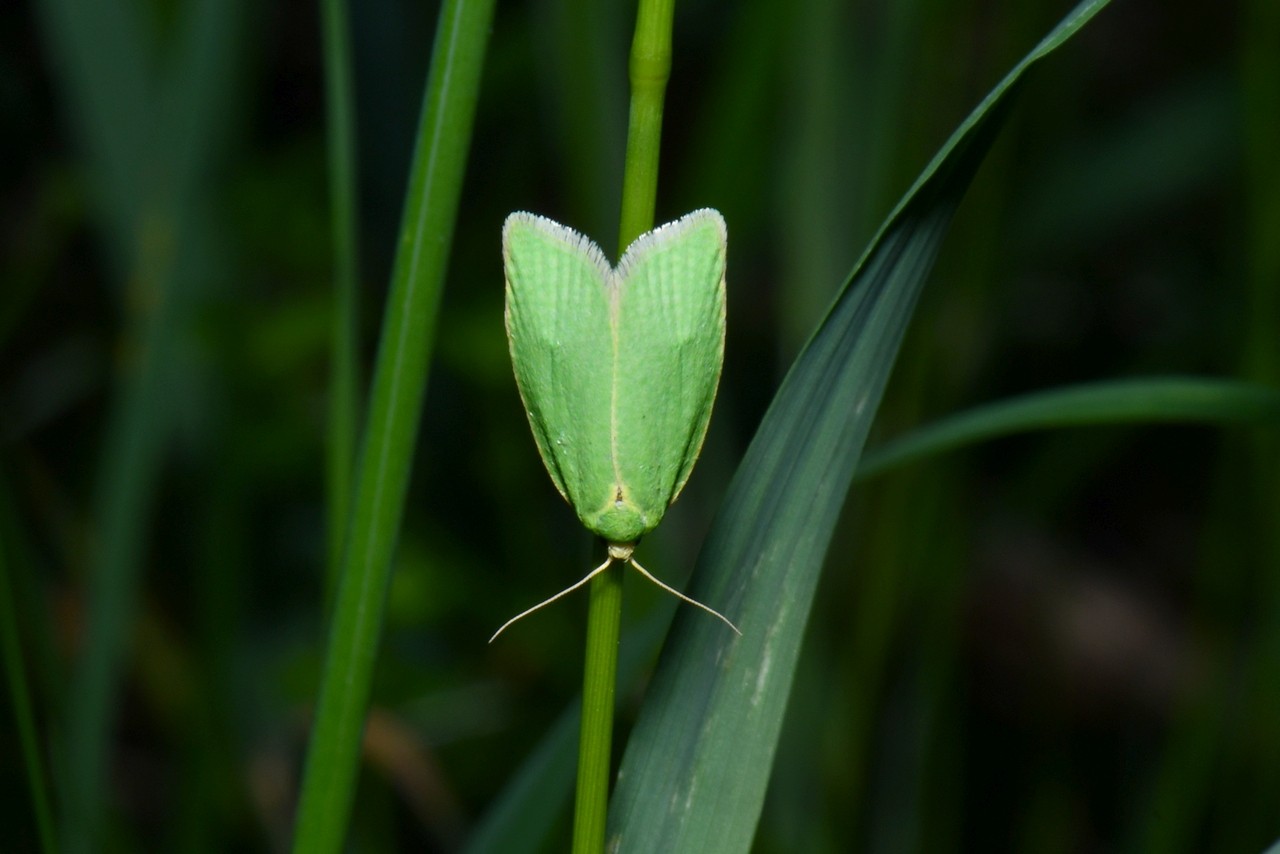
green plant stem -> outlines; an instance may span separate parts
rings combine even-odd
[[[658,173],[664,96],[671,65],[671,34],[675,0],[641,0],[638,8],[636,28],[630,58],[631,98],[619,235],[619,254],[637,237],[653,227]]]
[[[399,243],[374,374],[356,490],[305,771],[295,830],[294,852],[338,852],[344,844],[355,784],[363,728],[384,614],[392,557],[399,531],[420,418],[437,311],[458,206],[494,0],[447,0],[441,9],[418,132]]]
[[[322,12],[327,111],[328,175],[334,269],[334,303],[331,333],[331,381],[328,417],[328,443],[326,461],[326,482],[328,506],[327,570],[325,592],[326,604],[331,605],[337,588],[354,471],[358,401],[358,245],[356,219],[356,185],[355,122],[350,43],[346,4],[341,0],[322,0]]]
[[[624,565],[614,564],[591,582],[584,668],[583,713],[579,749],[579,764],[575,808],[573,851],[577,854],[595,854],[604,850],[610,777],[611,744],[621,609],[621,578]],[[671,63],[671,43],[674,0],[640,0],[630,58],[631,101],[619,231],[619,256],[634,239],[653,227],[659,162],[663,101]]]
[[[604,851],[611,758],[611,745],[621,613],[623,564],[616,562],[593,580],[591,585],[584,669],[583,703],[573,837],[573,854],[597,854]]]

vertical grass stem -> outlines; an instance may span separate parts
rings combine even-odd
[[[621,611],[621,562],[598,574],[591,586],[584,667],[583,715],[579,751],[579,765],[575,810],[573,850],[576,854],[595,854],[604,850],[610,776],[611,743]],[[631,100],[619,232],[619,257],[630,242],[653,227],[665,90],[670,70],[674,0],[640,0],[630,59]]]
[[[385,609],[385,602],[413,459],[441,290],[458,207],[494,0],[447,0],[441,8],[373,382],[348,532],[295,827],[294,852],[339,852],[344,844],[356,782],[364,724]]]

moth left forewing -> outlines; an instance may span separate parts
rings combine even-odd
[[[543,217],[524,213],[509,215],[503,230],[503,251],[506,286],[506,326],[517,383],[540,454],[558,490],[581,515],[581,507],[597,499],[592,494],[604,468],[609,467],[609,371],[600,368],[600,353],[612,349],[606,283],[612,272],[601,251],[587,237]]]
[[[655,525],[687,480],[704,440],[723,360],[725,317],[725,226],[719,213],[705,208],[641,237],[627,250],[617,270],[621,280],[617,332],[619,341],[617,431],[628,440],[617,444],[616,459],[618,470]]]

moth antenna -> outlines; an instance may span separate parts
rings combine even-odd
[[[633,558],[628,558],[631,565],[650,581],[683,601],[696,607],[716,617],[722,621],[741,637],[743,633],[729,620],[719,612],[669,586],[657,578],[645,569]]]
[[[611,555],[604,563],[594,569],[579,581],[540,603],[522,612],[509,620],[500,627],[487,642],[492,643],[503,631],[519,620],[549,605],[584,585],[609,566],[615,560]]]

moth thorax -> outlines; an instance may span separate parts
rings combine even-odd
[[[632,556],[636,544],[634,542],[630,543],[615,543],[611,542],[607,544],[607,551],[609,556],[612,560],[625,561],[629,560]]]

